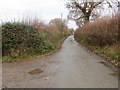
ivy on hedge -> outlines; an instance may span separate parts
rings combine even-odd
[[[14,23],[8,22],[2,25],[2,52],[3,56],[9,55],[11,52],[11,50],[14,50],[15,53],[15,50],[19,50],[20,53],[33,53],[31,52],[36,53],[42,53],[43,46],[45,45],[44,41],[44,37],[42,36],[43,35],[37,32],[39,31],[31,26],[21,23]]]

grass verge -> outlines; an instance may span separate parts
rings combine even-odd
[[[110,45],[103,47],[97,46],[93,45],[95,46],[84,43],[81,41],[75,40],[78,42],[82,45],[89,49],[90,51],[102,57],[106,60],[111,63],[115,66],[119,68],[120,66],[120,54],[119,50],[120,44],[117,44],[109,46]]]

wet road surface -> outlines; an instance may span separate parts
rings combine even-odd
[[[72,35],[64,41],[60,50],[54,54],[43,58],[23,61],[17,62],[7,63],[3,63],[2,66],[2,87],[5,88],[118,88],[118,77],[112,69],[101,63],[99,63],[105,61],[100,57],[86,49],[75,41]]]

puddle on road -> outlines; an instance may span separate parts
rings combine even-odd
[[[28,73],[32,75],[38,74],[43,72],[43,70],[41,69],[35,69],[28,72]]]

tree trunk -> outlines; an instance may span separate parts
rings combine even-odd
[[[85,24],[89,22],[90,14],[91,16],[91,11],[87,11],[89,12],[84,12],[84,14]]]
[[[85,15],[84,18],[85,22],[84,20],[84,25],[89,22],[89,17],[91,16]]]

